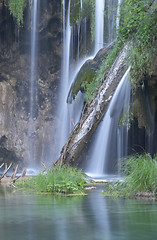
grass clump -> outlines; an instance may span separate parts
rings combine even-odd
[[[46,174],[41,173],[36,177],[29,179],[27,179],[20,183],[20,186],[24,188],[34,189],[38,192],[58,193],[70,194],[81,193],[83,192],[84,184],[86,183],[86,179],[83,173],[78,169],[65,166],[63,166],[59,168],[59,167],[48,170]]]
[[[152,193],[156,195],[157,195],[157,156],[153,159],[149,153],[146,153],[148,154],[131,156],[124,160],[123,164],[122,169],[124,175],[124,182],[112,183],[114,184],[108,185],[107,189],[104,193],[105,195],[124,196],[135,196],[138,192],[145,193]]]

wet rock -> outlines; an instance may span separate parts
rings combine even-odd
[[[32,144],[33,157],[38,164],[42,160],[52,162],[55,154],[55,147],[56,141],[54,138],[56,129],[55,129],[57,118],[56,120],[55,113],[57,104],[58,84],[59,86],[62,47],[61,36],[61,1],[54,1],[46,0],[44,1],[40,1],[41,6],[38,38],[39,42],[38,49],[38,55],[36,81],[36,87],[35,110],[33,114],[33,119],[30,119],[30,59],[31,55],[30,34],[30,9],[28,5],[24,17],[24,26],[17,32],[15,20],[10,16],[8,8],[0,6],[0,110],[0,161],[8,161],[19,162],[25,165],[30,161],[30,157],[29,153],[30,149],[30,141]]]

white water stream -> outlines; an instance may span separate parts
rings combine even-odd
[[[34,124],[34,114],[36,102],[37,92],[36,82],[37,74],[37,23],[38,5],[39,0],[34,0],[32,6],[32,18],[31,37],[31,64],[30,83],[30,108],[29,129],[28,128],[29,134],[29,166],[31,166],[35,167],[35,160],[33,144],[33,140]]]
[[[117,12],[116,23],[116,33],[118,33],[120,20],[120,7],[122,0],[118,0]]]
[[[70,25],[70,7],[71,1],[69,1],[68,10],[66,13],[65,0],[63,0],[62,10],[63,22],[63,51],[62,72],[60,88],[59,106],[58,104],[59,113],[58,113],[60,121],[57,135],[59,142],[57,147],[58,157],[62,147],[63,147],[67,139],[69,134],[72,130],[75,124],[79,121],[81,114],[84,101],[84,96],[80,91],[77,96],[77,101],[75,101],[71,104],[67,104],[66,100],[67,100],[68,93],[70,89],[73,82],[74,82],[77,75],[81,68],[88,59],[93,59],[99,50],[103,47],[104,43],[104,16],[105,0],[95,0],[95,43],[93,53],[93,55],[87,54],[89,55],[82,59],[80,56],[80,49],[79,47],[80,43],[79,41],[80,37],[81,21],[79,20],[77,27],[77,61],[73,59],[73,33],[72,28]],[[84,19],[85,25],[83,32],[84,32],[83,38],[86,42],[86,36],[88,29],[86,29],[86,19]],[[80,11],[82,11],[83,5],[83,0],[80,3]],[[113,32],[113,28],[109,31]]]
[[[70,23],[70,0],[69,2],[67,16],[66,18],[65,5],[65,0],[63,2],[63,52],[62,73],[60,91],[59,113],[60,123],[58,135],[59,135],[58,153],[64,145],[69,134],[73,128],[75,124],[79,121],[83,107],[84,99],[83,95],[80,91],[77,97],[77,101],[76,101],[71,104],[67,104],[66,100],[67,100],[68,93],[72,84],[81,68],[87,60],[93,59],[98,50],[103,46],[103,33],[104,23],[103,18],[104,20],[103,10],[101,8],[105,0],[97,1],[96,2],[97,16],[95,19],[96,28],[101,25],[101,27],[95,32],[95,36],[97,44],[97,47],[96,44],[94,55],[90,56],[80,59],[79,54],[79,41],[80,27],[80,23],[78,23],[78,36],[77,57],[77,61],[75,64],[70,61],[70,54],[72,41],[70,40],[72,39],[71,32],[72,34]],[[86,33],[84,30],[84,37],[86,40]],[[83,4],[81,0],[81,11]],[[99,14],[101,11],[101,18],[99,18]],[[73,69],[69,68],[72,66]],[[101,44],[98,43],[101,41]]]
[[[114,165],[115,168],[119,168],[118,157],[122,157],[124,153],[122,146],[124,146],[124,141],[127,149],[127,144],[124,139],[122,139],[124,129],[119,128],[119,121],[122,113],[128,119],[129,108],[130,96],[130,85],[128,81],[129,73],[129,68],[124,75],[117,88],[110,103],[107,111],[103,119],[103,120],[99,126],[94,143],[94,147],[93,145],[91,151],[90,160],[87,167],[87,174],[93,178],[104,178],[110,171],[110,165],[112,165],[111,161],[116,161],[116,165]]]
[[[104,12],[105,0],[95,0],[95,50],[95,54],[103,47],[104,31]]]

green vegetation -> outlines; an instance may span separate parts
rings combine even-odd
[[[157,156],[155,156],[153,160],[149,153],[146,153],[148,154],[131,156],[126,159],[125,158],[122,164],[122,169],[124,176],[125,174],[124,181],[124,182],[113,183],[113,184],[108,185],[107,191],[104,191],[105,196],[106,195],[121,196],[128,196],[126,197],[134,196],[139,192],[145,193],[145,192],[149,193],[153,193],[157,196]]]
[[[26,6],[27,0],[9,0],[8,3],[9,8],[10,12],[16,20],[19,27],[22,23],[23,25],[23,13]]]
[[[78,169],[65,166],[60,167],[54,168],[48,171],[47,174],[40,173],[37,177],[30,178],[18,183],[19,186],[23,188],[32,189],[37,191],[38,192],[58,193],[71,194],[79,194],[83,193],[83,188],[86,181],[85,175]]]
[[[81,87],[84,89],[85,95],[85,100],[89,103],[91,102],[94,97],[95,97],[101,83],[103,78],[104,73],[107,72],[115,60],[123,45],[121,40],[119,39],[118,38],[113,48],[109,53],[107,57],[104,57],[103,64],[101,64],[100,70],[99,68],[93,78],[90,79],[90,81],[82,81]]]
[[[16,20],[19,28],[23,23],[23,16],[24,10],[28,1],[29,0],[0,0],[0,3],[4,3],[7,7],[8,5],[9,11],[10,9],[10,14],[12,14],[12,15]],[[31,0],[30,1],[31,3]]]
[[[127,40],[132,40],[132,44],[130,48],[129,59],[129,65],[131,65],[131,76],[134,86],[137,86],[140,81],[144,75],[151,75],[150,66],[155,57],[156,53],[156,48],[157,30],[156,32],[157,26],[157,15],[156,11],[157,7],[157,3],[151,0],[140,1],[136,0],[123,0],[121,7],[121,20],[120,24],[119,35],[124,42],[129,41]]]
[[[81,91],[85,93],[85,99],[88,104],[90,104],[93,99],[96,95],[100,85],[103,79],[104,73],[106,73],[109,69],[115,60],[123,45],[122,41],[118,38],[114,46],[111,46],[107,48],[102,50],[103,51],[98,57],[96,56],[94,60],[95,63],[91,64],[90,62],[85,63],[81,70],[78,74],[70,90],[68,95],[67,102],[71,103],[73,99],[76,99],[76,97],[79,91]]]

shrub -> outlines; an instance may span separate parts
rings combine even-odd
[[[80,193],[83,191],[83,187],[86,182],[86,180],[84,174],[78,169],[65,166],[60,167],[54,168],[50,170],[45,174],[41,173],[36,177],[23,181],[21,186],[29,188],[34,189],[39,192],[61,193],[73,194],[74,193]]]
[[[149,0],[142,1],[134,0],[123,0],[121,7],[121,19],[120,23],[119,34],[124,41],[132,40],[133,44],[130,48],[129,59],[129,65],[131,65],[131,69],[130,74],[133,81],[134,86],[137,85],[144,75],[151,75],[150,68],[151,63],[155,58],[156,54],[157,24],[157,16],[156,12],[157,6],[156,2]]]

